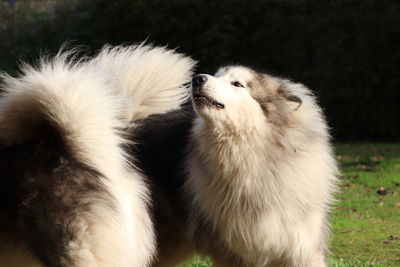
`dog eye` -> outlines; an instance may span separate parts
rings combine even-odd
[[[236,87],[243,87],[244,89],[244,86],[238,81],[234,81],[236,82],[232,82],[232,85]]]

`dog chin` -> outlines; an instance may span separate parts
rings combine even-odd
[[[193,102],[195,105],[196,109],[210,108],[217,109],[224,109],[225,107],[225,105],[224,104],[219,102],[214,98],[210,96],[203,94],[201,95],[194,95],[193,98]]]

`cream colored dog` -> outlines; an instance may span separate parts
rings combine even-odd
[[[156,201],[156,226],[159,233],[159,266],[172,266],[193,253],[211,256],[215,266],[264,266],[319,267],[326,266],[325,258],[329,228],[329,213],[336,189],[338,169],[331,147],[326,122],[313,94],[303,85],[257,72],[242,66],[229,66],[219,69],[215,75],[196,75],[192,81],[192,100],[195,113],[185,110],[154,119],[148,123],[149,127],[141,135],[145,143],[139,150],[139,157],[143,162],[144,169],[154,181]],[[180,168],[175,167],[170,164],[180,164]]]

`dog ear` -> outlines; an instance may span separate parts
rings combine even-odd
[[[288,101],[288,104],[290,108],[291,111],[297,111],[300,107],[302,104],[302,99],[299,97],[295,95],[289,95],[284,98]]]
[[[301,98],[293,94],[293,92],[287,88],[282,83],[278,89],[279,96],[280,94],[284,100],[285,99],[289,108],[290,111],[296,111],[301,107],[302,103],[303,102]]]

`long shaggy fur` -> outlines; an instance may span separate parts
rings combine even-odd
[[[328,227],[328,214],[336,186],[337,167],[331,150],[327,128],[322,113],[310,91],[303,85],[257,73],[244,67],[237,66],[221,69],[214,77],[210,75],[202,87],[204,94],[224,104],[225,108],[218,110],[212,107],[204,107],[196,102],[196,94],[193,94],[196,110],[199,116],[195,121],[190,140],[192,146],[189,157],[188,178],[186,185],[188,198],[192,201],[193,211],[189,217],[191,234],[196,238],[200,236],[203,225],[207,225],[218,238],[223,250],[220,261],[239,266],[324,266]],[[238,80],[242,86],[234,86]]]
[[[169,50],[142,45],[132,47],[106,47],[94,58],[82,61],[71,60],[71,53],[61,53],[51,60],[43,60],[38,68],[24,66],[20,77],[14,78],[4,74],[3,95],[0,100],[0,148],[7,149],[33,142],[34,148],[33,164],[42,164],[36,154],[53,153],[55,167],[51,169],[41,169],[38,177],[47,177],[49,181],[54,181],[53,187],[64,188],[66,197],[61,194],[53,201],[60,201],[59,205],[52,206],[56,215],[60,206],[72,212],[51,220],[53,215],[44,213],[40,219],[34,215],[29,219],[37,223],[47,223],[48,233],[42,233],[39,239],[22,238],[22,243],[26,242],[35,256],[48,266],[148,266],[153,257],[155,245],[153,228],[148,209],[149,193],[141,175],[128,162],[128,157],[122,148],[129,142],[123,137],[122,130],[129,127],[134,129],[136,120],[145,118],[152,114],[161,113],[176,109],[187,97],[185,86],[189,81],[194,62],[188,58]],[[29,195],[29,205],[22,204],[25,211],[34,207],[44,210],[48,209],[42,195],[56,195],[51,189],[45,192],[37,189],[33,194]],[[40,246],[38,239],[56,244],[63,243],[58,255],[36,253],[35,246]],[[72,237],[65,242],[62,232],[70,226],[77,230],[71,232]],[[49,143],[54,136],[57,140],[58,151],[66,151],[63,155],[55,158],[57,149]],[[55,177],[65,180],[70,179],[71,185],[60,184]],[[20,182],[26,187],[25,178],[18,178],[16,191]],[[38,187],[43,183],[36,178],[32,178]],[[51,232],[57,228],[61,228],[57,235]],[[30,177],[27,169],[22,177]],[[30,228],[15,231],[36,231]],[[57,169],[66,169],[58,175]],[[20,203],[15,203],[16,209],[20,209]],[[87,180],[88,186],[79,185]],[[16,171],[6,169],[15,176]],[[68,226],[59,226],[68,221]],[[81,205],[86,207],[80,212]],[[16,220],[24,220],[17,216]]]
[[[152,191],[156,192],[156,225],[159,236],[159,261],[155,266],[173,266],[196,252],[212,257],[215,266],[326,267],[325,257],[329,228],[328,217],[336,188],[338,171],[331,147],[327,124],[313,94],[303,85],[257,72],[243,66],[228,66],[220,69],[215,76],[203,75],[193,77],[192,100],[195,113],[189,109],[154,117],[143,124],[139,138],[143,144],[138,146],[139,156],[143,168],[154,182]],[[170,237],[178,229],[185,229],[185,235]]]
[[[153,114],[160,114],[173,109],[177,109],[184,101],[188,100],[189,92],[187,86],[190,82],[192,73],[191,71],[195,64],[193,60],[175,52],[161,47],[151,47],[142,44],[136,47],[106,47],[100,52],[98,56],[91,61],[92,66],[103,73],[107,73],[107,78],[113,89],[114,94],[124,97],[126,104],[126,109],[123,117],[126,121],[133,122],[147,117]]]

